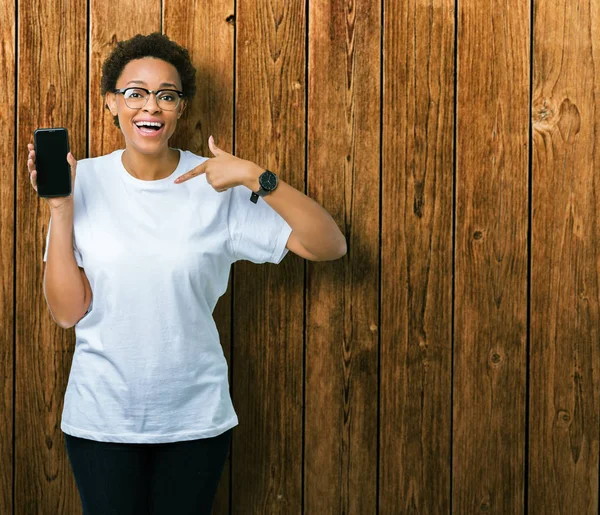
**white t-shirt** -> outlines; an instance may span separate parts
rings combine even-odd
[[[91,287],[93,298],[89,310],[75,326],[76,344],[63,406],[61,429],[71,435],[104,442],[162,443],[216,436],[239,424],[229,393],[228,369],[212,314],[218,299],[226,292],[231,264],[238,260],[279,263],[287,253],[286,243],[292,230],[285,220],[261,198],[255,205],[250,200],[251,191],[244,186],[238,186],[221,193],[214,191],[203,174],[176,185],[174,179],[207,159],[181,150],[177,169],[167,178],[151,181],[138,180],[126,171],[121,161],[122,149],[107,155],[78,161],[74,193],[74,255],[79,266],[84,268]],[[51,225],[50,219],[44,256],[46,262]]]

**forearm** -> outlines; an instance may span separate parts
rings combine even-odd
[[[311,253],[323,259],[337,259],[346,253],[346,239],[334,220],[328,212],[314,200],[279,178],[279,184],[275,190],[261,199],[281,215],[291,227],[298,241]],[[257,177],[265,170],[258,167],[250,173],[246,186],[253,191],[257,191],[260,187]]]
[[[44,278],[44,294],[53,319],[60,327],[67,328],[71,327],[85,315],[85,289],[82,276],[74,256],[73,247],[73,206],[69,206],[53,210],[51,215],[52,220]]]

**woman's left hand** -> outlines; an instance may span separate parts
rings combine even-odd
[[[207,182],[218,192],[223,192],[233,187],[240,185],[245,185],[254,191],[254,189],[259,189],[258,176],[264,171],[256,164],[250,161],[241,159],[232,155],[217,147],[212,136],[210,136],[208,142],[210,150],[215,157],[208,159],[196,167],[177,178],[174,183],[180,184],[187,180],[202,174],[206,175]]]

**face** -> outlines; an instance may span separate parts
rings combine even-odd
[[[142,154],[152,154],[168,148],[168,142],[176,127],[177,121],[186,106],[183,98],[176,109],[172,111],[161,109],[157,103],[156,95],[151,94],[145,106],[138,109],[131,109],[126,105],[122,94],[106,93],[106,101],[113,116],[118,116],[119,123],[127,144],[127,148],[133,148]],[[154,91],[162,89],[173,89],[182,91],[182,86],[179,74],[173,65],[160,59],[149,57],[128,61],[117,81],[116,89],[139,86]],[[141,121],[161,123],[161,127],[157,130],[139,127]]]

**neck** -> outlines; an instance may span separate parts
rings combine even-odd
[[[122,161],[123,165],[128,172],[137,179],[150,181],[157,180],[167,177],[176,169],[179,159],[179,152],[166,146],[156,153],[152,154],[143,154],[128,146],[122,154]]]

